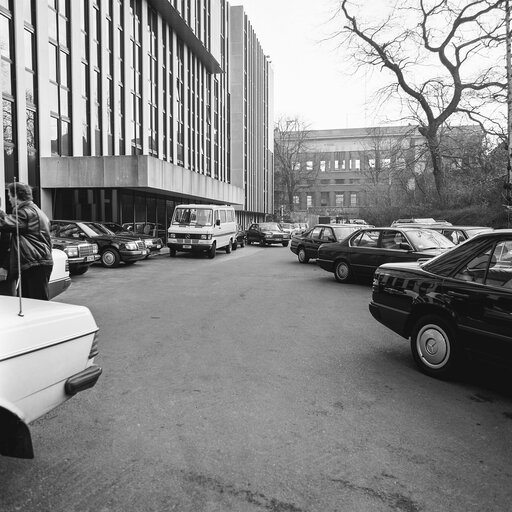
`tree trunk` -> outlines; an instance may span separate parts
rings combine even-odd
[[[440,148],[440,144],[437,129],[424,129],[422,134],[425,136],[430,156],[431,156],[433,175],[437,193],[437,194],[441,202],[445,197],[445,175],[443,161]]]

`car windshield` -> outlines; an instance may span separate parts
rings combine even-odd
[[[454,244],[447,238],[443,235],[435,231],[427,229],[419,229],[417,230],[407,230],[407,236],[414,246],[416,250],[440,249],[446,249],[454,247]]]
[[[346,226],[331,226],[334,230],[337,240],[341,241],[352,233],[361,228],[353,226],[351,227]]]
[[[94,229],[98,230],[97,234],[106,234],[110,235],[115,234],[113,231],[104,225],[99,223],[88,223],[87,226],[94,230]]]
[[[123,231],[126,231],[126,229],[121,226],[121,225],[113,223],[104,223],[106,224],[102,224],[102,226],[115,233]]]
[[[262,230],[277,231],[282,231],[278,223],[263,223],[259,225]]]
[[[188,225],[197,226],[212,226],[213,212],[211,209],[197,208],[177,208],[174,213],[172,224]]]
[[[293,229],[294,225],[290,223],[281,223],[280,226],[283,229]]]

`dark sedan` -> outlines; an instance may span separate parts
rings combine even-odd
[[[258,243],[262,246],[274,244],[279,244],[287,247],[290,240],[290,234],[281,229],[278,223],[272,222],[266,222],[262,223],[254,223],[250,225],[246,232],[247,244]]]
[[[434,230],[442,234],[455,244],[457,245],[478,234],[492,231],[493,228],[482,226],[471,226],[449,225],[446,223],[435,223],[437,224],[423,225],[403,224],[399,227],[420,227]]]
[[[375,270],[382,264],[392,262],[415,261],[422,258],[431,258],[455,246],[446,237],[432,230],[416,228],[401,228],[386,227],[382,228],[367,228],[361,229],[341,242],[321,245],[318,251],[317,264],[323,269],[333,273],[337,281],[343,283],[359,278],[371,278]]]
[[[232,245],[232,249],[235,250],[239,247],[243,248],[244,246],[245,248],[246,240],[246,232],[239,223],[238,225],[237,223],[237,230],[235,236],[235,238]]]
[[[98,246],[96,243],[90,243],[86,241],[81,241],[70,238],[64,238],[56,237],[55,233],[57,230],[56,226],[52,226],[51,231],[52,243],[52,247],[64,251],[68,257],[69,271],[70,275],[81,275],[88,271],[89,267],[99,259]]]
[[[297,255],[299,263],[308,263],[310,259],[316,259],[318,255],[318,248],[325,243],[332,243],[341,241],[355,231],[361,229],[361,225],[351,224],[341,224],[337,225],[325,224],[318,224],[309,230],[301,234],[292,236],[290,250]]]
[[[139,239],[143,240],[149,252],[148,257],[151,253],[151,255],[158,254],[163,246],[161,238],[150,235],[135,233],[134,232],[124,228],[122,225],[112,222],[99,222],[98,224],[106,228],[111,232],[134,239]]]
[[[118,267],[121,261],[128,265],[145,258],[148,252],[144,243],[142,240],[125,237],[121,235],[117,235],[111,232],[107,233],[93,222],[84,221],[62,220],[51,220],[51,227],[52,231],[56,237],[71,238],[78,240],[85,240],[98,245],[101,264],[105,267]]]
[[[453,375],[464,355],[470,355],[478,360],[485,359],[506,366],[512,364],[512,229],[495,231],[478,235],[448,252],[423,263],[387,264],[376,270],[373,282],[373,296],[369,307],[374,318],[392,330],[410,341],[413,358],[420,370],[431,376],[443,378]]]

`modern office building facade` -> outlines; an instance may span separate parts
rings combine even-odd
[[[176,204],[187,202],[233,204],[239,208],[241,216],[262,217],[273,210],[271,201],[247,202],[246,195],[267,193],[252,190],[261,184],[249,173],[272,175],[272,170],[232,164],[232,143],[231,98],[238,84],[230,79],[244,72],[244,67],[230,71],[230,5],[223,0],[0,0],[0,35],[3,138],[0,142],[0,185],[16,180],[27,182],[34,188],[36,200],[51,217],[129,222],[136,221],[167,223]],[[269,65],[266,59],[255,71],[258,79],[271,86]],[[249,109],[267,109],[273,91],[267,90],[265,106],[259,105],[260,97],[247,105]],[[247,133],[247,143],[261,144],[272,136],[256,140],[252,133]],[[272,132],[271,122],[258,130]],[[258,55],[262,48],[250,48]],[[274,147],[267,144],[267,153]]]

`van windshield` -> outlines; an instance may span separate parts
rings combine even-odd
[[[188,225],[201,226],[212,226],[213,212],[211,209],[195,208],[177,208],[174,213],[172,224]]]

